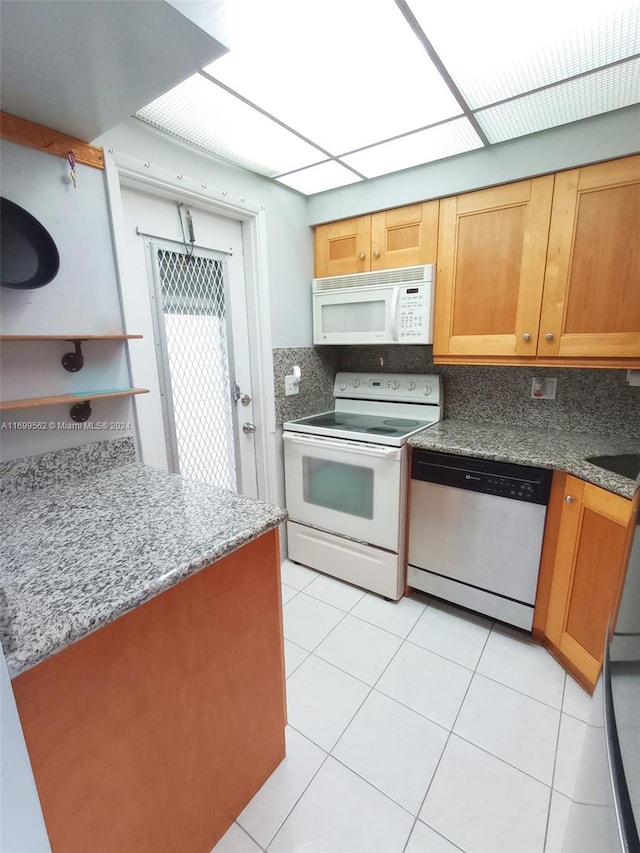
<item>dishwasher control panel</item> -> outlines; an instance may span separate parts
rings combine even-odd
[[[460,489],[498,496],[509,499],[544,505],[548,504],[552,475],[552,471],[543,469],[498,461],[413,449],[411,479],[425,481]]]

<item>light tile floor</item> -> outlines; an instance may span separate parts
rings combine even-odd
[[[560,851],[591,700],[546,651],[515,630],[421,596],[391,602],[286,560],[282,568],[288,707],[287,756],[214,849],[215,853],[441,853],[456,851],[471,853],[556,853]]]

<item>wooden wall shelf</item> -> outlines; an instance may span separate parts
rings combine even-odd
[[[67,341],[71,342],[75,341],[104,340],[120,340],[141,339],[143,336],[139,334],[128,335],[128,334],[67,334],[63,335],[0,335],[0,342],[25,341]]]
[[[27,342],[50,341],[64,341],[74,344],[74,352],[65,353],[61,360],[62,365],[68,372],[77,372],[81,370],[84,364],[84,357],[82,351],[82,344],[88,341],[122,341],[142,338],[142,335],[113,334],[101,334],[99,335],[0,335],[0,342]]]
[[[96,390],[45,397],[29,398],[6,401],[0,401],[0,411],[11,411],[39,407],[52,406],[91,400],[99,398],[111,398],[131,396],[139,394],[148,393],[148,389],[130,388],[131,389],[108,390]]]

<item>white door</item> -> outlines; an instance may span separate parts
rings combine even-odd
[[[240,222],[217,215],[195,205],[181,203],[178,197],[159,196],[123,186],[124,252],[123,291],[127,289],[127,328],[142,332],[144,339],[131,345],[132,368],[136,383],[151,390],[137,407],[141,454],[143,462],[250,496],[257,496],[256,461],[249,348],[241,228]]]

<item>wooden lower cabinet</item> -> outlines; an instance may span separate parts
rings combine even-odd
[[[15,678],[12,683],[53,853],[168,853],[210,850],[284,757],[286,716],[278,537],[274,529]]]
[[[638,504],[562,472],[555,472],[548,512],[533,630],[534,637],[543,642],[577,680],[590,692],[594,689],[601,667],[608,623],[618,604],[627,564]]]

